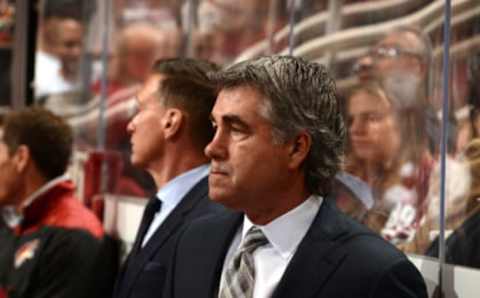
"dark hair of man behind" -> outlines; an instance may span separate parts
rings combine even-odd
[[[161,74],[168,76],[180,76],[185,77],[191,80],[199,81],[203,83],[208,84],[210,81],[207,75],[208,73],[217,71],[221,68],[215,64],[204,60],[193,59],[189,58],[172,58],[168,59],[161,59],[155,62],[152,68],[152,73]]]
[[[207,74],[217,72],[220,68],[216,64],[203,60],[184,58],[172,58],[157,60],[152,68],[152,73],[165,75],[166,78],[159,84],[159,97],[164,105],[170,107],[176,107],[186,112],[188,116],[187,123],[190,135],[195,144],[196,144],[201,151],[211,140],[214,132],[209,117],[216,99],[216,91]]]
[[[215,73],[210,76],[211,80],[216,83],[218,87],[226,89],[246,86],[250,86],[265,96],[264,106],[266,110],[266,117],[272,125],[274,139],[278,142],[290,140],[303,131],[308,132],[312,140],[312,144],[304,165],[304,170],[307,189],[314,194],[326,195],[330,190],[334,175],[338,172],[342,156],[345,136],[345,127],[335,93],[335,84],[325,67],[319,64],[305,61],[301,58],[289,56],[274,56],[270,57],[261,57],[236,64],[226,70]]]
[[[18,111],[14,111],[7,115],[4,121],[4,141],[8,148],[11,155],[17,150],[19,146],[24,145],[28,147],[32,159],[41,173],[49,180],[61,175],[64,173],[68,165],[72,150],[73,138],[71,129],[67,123],[60,117],[47,110],[36,107],[34,108],[26,108]]]

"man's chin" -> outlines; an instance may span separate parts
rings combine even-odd
[[[143,168],[143,164],[145,164],[140,160],[136,158],[132,157],[130,158],[130,162],[134,167]]]
[[[234,196],[226,193],[217,192],[213,191],[214,192],[210,191],[209,194],[210,199],[214,202],[218,203],[230,209],[239,211],[243,208],[237,203],[240,203],[236,200],[235,200]]]

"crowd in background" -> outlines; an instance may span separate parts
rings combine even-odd
[[[83,200],[91,209],[104,192],[145,198],[156,192],[155,182],[146,172],[133,167],[130,161],[131,145],[127,125],[139,108],[135,98],[150,74],[154,61],[182,56],[205,59],[226,67],[262,43],[268,44],[257,55],[283,53],[291,40],[270,38],[272,34],[287,30],[291,18],[306,18],[327,9],[325,1],[305,1],[297,14],[289,12],[296,9],[291,1],[260,1],[200,0],[194,8],[181,1],[119,1],[114,1],[107,64],[102,61],[101,30],[91,25],[101,23],[101,12],[106,3],[91,1],[44,1],[40,13],[34,83],[35,105],[43,106],[61,116],[73,127],[74,155],[86,154],[85,167],[92,175],[83,182]],[[336,176],[333,199],[338,208],[380,235],[406,253],[438,257],[438,244],[441,176],[440,165],[440,142],[442,135],[442,102],[441,65],[438,50],[442,42],[439,31],[425,32],[422,27],[398,25],[372,39],[362,53],[345,65],[332,67],[334,74],[347,74],[348,78],[339,77],[337,82],[350,78],[351,84],[338,84],[337,94],[347,130],[341,173]],[[480,52],[467,49],[467,53],[451,60],[450,105],[447,128],[446,201],[447,262],[480,268],[478,221],[480,217],[479,185],[480,127]],[[480,31],[478,19],[452,31],[452,43],[477,38]],[[96,182],[102,174],[100,163],[106,161],[109,169],[107,190]],[[351,22],[368,24],[375,22],[375,16],[367,16]],[[343,1],[343,5],[355,5],[362,1]],[[301,44],[306,35],[294,41]],[[99,141],[99,130],[104,139]]]
[[[439,168],[441,125],[441,87],[439,75],[431,71],[439,68],[438,59],[434,59],[434,50],[438,42],[438,35],[428,35],[418,27],[398,26],[370,44],[366,54],[355,59],[349,67],[357,83],[349,88],[338,88],[348,128],[348,136],[344,162],[344,172],[353,176],[339,180],[338,206],[407,252],[425,254],[438,233],[438,213],[440,172]],[[134,110],[133,98],[147,75],[154,59],[165,58],[186,54],[228,65],[246,49],[267,38],[267,34],[278,31],[288,25],[289,13],[294,7],[287,3],[278,2],[276,7],[270,7],[268,1],[205,1],[198,2],[196,24],[192,29],[192,40],[185,39],[190,7],[177,1],[115,1],[114,26],[107,74],[102,79],[100,63],[94,64],[89,90],[80,89],[79,80],[69,85],[68,91],[87,92],[91,98],[87,103],[64,100],[69,93],[62,93],[59,99],[57,90],[51,90],[49,98],[45,99],[40,87],[35,89],[39,102],[68,117],[77,131],[79,148],[90,150],[96,147],[100,98],[106,96],[106,148],[120,153],[122,169],[110,191],[137,196],[147,196],[153,187],[149,178],[133,169],[122,155],[128,154],[128,138],[125,127]],[[475,213],[477,201],[473,195],[476,183],[466,149],[478,134],[478,57],[472,54],[454,61],[451,88],[452,100],[448,131],[447,192],[447,228],[452,232]],[[57,76],[67,81],[74,74],[80,79],[80,48],[92,47],[94,52],[99,50],[98,43],[84,45],[88,23],[82,22],[80,11],[47,5],[44,10],[39,35],[38,64],[48,55],[57,57]],[[305,1],[302,12],[305,17],[327,8],[314,1]],[[48,68],[48,74],[54,74],[52,68],[37,66],[35,84],[48,77],[39,72]],[[275,41],[269,51],[276,52],[288,45],[285,41]],[[469,32],[454,32],[454,40],[459,38]],[[78,32],[65,37],[71,27]],[[90,9],[89,21],[95,17]],[[356,22],[372,22],[365,18]],[[473,33],[479,25],[473,23]],[[53,88],[62,84],[47,84]],[[101,80],[106,82],[104,91]]]

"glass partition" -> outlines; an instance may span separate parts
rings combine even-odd
[[[343,171],[337,176],[335,199],[338,207],[407,253],[434,257],[438,257],[441,190],[445,186],[446,262],[480,269],[479,206],[480,173],[477,167],[480,154],[480,87],[480,2],[476,0],[457,0],[451,2],[450,40],[444,38],[445,1],[419,0],[396,1],[392,0],[361,1],[349,0],[271,0],[267,1],[201,0],[138,0],[80,1],[47,1],[41,1],[35,86],[36,102],[65,116],[76,130],[76,156],[72,172],[79,183],[83,199],[93,206],[101,193],[146,197],[156,189],[147,174],[132,167],[129,161],[129,138],[125,127],[135,110],[134,97],[155,59],[180,56],[207,59],[224,66],[260,55],[291,54],[328,65],[336,79],[338,95],[348,128]],[[441,160],[442,120],[446,123],[446,179],[442,181]],[[446,92],[449,102],[446,119],[442,119],[443,99]],[[49,93],[42,91],[40,81],[53,75],[53,82],[48,80]],[[449,65],[443,65],[444,45],[449,45]],[[445,69],[449,69],[449,84],[443,84]]]

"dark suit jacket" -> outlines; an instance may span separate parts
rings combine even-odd
[[[387,298],[427,297],[426,287],[423,279],[417,270],[400,251],[359,224],[339,212],[329,200],[324,200],[319,212],[306,235],[299,245],[272,297],[277,298],[308,298],[313,297],[340,298],[344,297],[353,298],[372,297]],[[179,238],[175,256],[170,271],[165,296],[177,298],[209,298],[216,297],[225,256],[233,238],[243,219],[243,214],[230,213],[196,221],[190,224]]]
[[[208,178],[206,177],[191,189],[178,205],[157,230],[149,240],[144,248],[139,251],[132,250],[120,272],[115,288],[113,297],[120,298],[133,298],[160,297],[162,292],[167,269],[170,265],[171,259],[173,255],[175,240],[181,230],[182,226],[194,219],[211,214],[216,214],[225,210],[222,206],[212,202],[208,197]],[[141,241],[137,238],[135,242]],[[137,247],[137,242],[133,247]]]
[[[48,226],[44,226],[27,234],[14,236],[14,249],[11,256],[11,260],[6,269],[6,277],[3,282],[8,298],[87,298],[105,297],[112,293],[104,291],[107,280],[103,279],[105,271],[109,269],[103,261],[103,246],[101,241],[83,229],[70,229]]]

